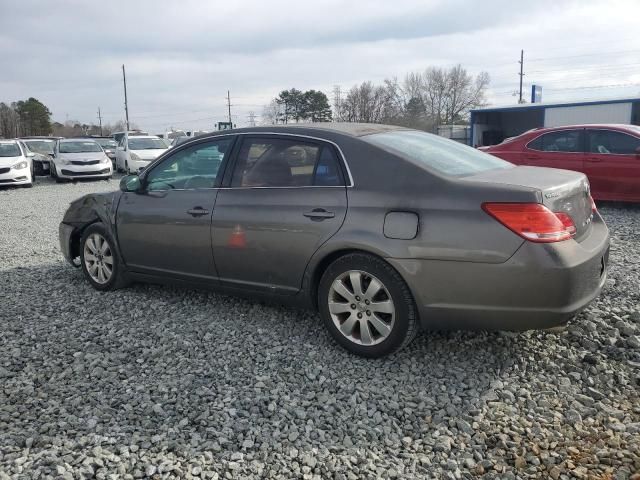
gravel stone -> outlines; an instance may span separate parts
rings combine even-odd
[[[0,188],[0,277],[2,334],[0,338],[0,480],[30,478],[284,479],[467,478],[632,478],[640,469],[640,348],[640,206],[600,205],[612,235],[609,277],[601,296],[569,323],[567,331],[508,334],[480,332],[431,332],[420,335],[407,349],[391,357],[375,361],[354,357],[334,344],[316,314],[208,292],[176,287],[137,284],[116,292],[95,292],[78,271],[62,261],[57,238],[58,224],[69,202],[88,192],[116,190],[118,180],[59,184],[40,178],[33,189]]]

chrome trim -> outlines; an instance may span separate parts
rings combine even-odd
[[[276,132],[240,132],[234,133],[213,134],[210,136],[204,136],[194,137],[194,140],[199,139],[203,144],[207,140],[226,136],[249,135],[272,135],[298,137],[305,138],[317,141],[329,143],[337,149],[341,157],[348,174],[350,184],[346,185],[347,188],[354,187],[354,183],[351,171],[349,165],[343,152],[339,145],[332,141],[327,139],[307,135],[290,133]],[[299,187],[254,187],[256,188],[297,188]],[[311,187],[318,188],[326,188],[329,186],[309,186],[300,188],[307,188]],[[189,141],[179,145],[182,147],[190,143]],[[241,188],[239,187],[228,187],[231,188]],[[255,188],[253,187],[247,187],[250,188]]]

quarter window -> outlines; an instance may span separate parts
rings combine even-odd
[[[620,132],[608,130],[589,130],[589,153],[606,154],[633,155],[640,149],[640,139],[636,137]]]
[[[538,137],[527,145],[527,148],[538,151],[551,152],[578,153],[583,151],[581,137],[582,139],[581,130],[564,130],[547,133]]]
[[[232,138],[226,138],[218,141],[195,145],[176,152],[151,171],[146,179],[147,189],[151,191],[180,189],[185,190],[213,188],[216,186],[220,167],[229,152],[232,142]]]
[[[334,151],[331,146],[279,138],[245,138],[239,153],[232,180],[232,186],[241,187],[296,187],[317,185],[322,186],[335,186],[344,185],[342,174]]]

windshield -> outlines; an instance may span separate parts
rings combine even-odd
[[[502,169],[511,168],[513,164],[449,139],[419,131],[403,130],[369,135],[360,138],[368,142],[425,167],[450,176],[460,176],[471,175],[494,169]]]
[[[92,140],[90,141],[70,141],[60,142],[59,149],[60,153],[75,153],[96,152],[100,152],[102,151],[101,147],[94,141]]]
[[[54,141],[50,140],[24,140],[24,143],[28,146],[31,151],[43,154],[52,154],[54,147]]]
[[[118,146],[117,145],[116,141],[112,139],[96,139],[95,141],[102,147],[106,149],[114,149]]]
[[[167,149],[167,145],[159,138],[141,138],[129,137],[128,141],[128,145],[130,150],[136,150],[159,149]]]
[[[0,157],[12,157],[21,156],[21,152],[17,144],[13,143],[0,143]]]

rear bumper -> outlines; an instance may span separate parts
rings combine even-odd
[[[498,264],[428,260],[389,259],[390,263],[397,269],[407,282],[414,295],[423,327],[430,329],[508,330],[523,330],[549,328],[563,324],[597,297],[605,283],[609,249],[609,232],[601,217],[596,214],[591,234],[580,243],[572,240],[550,244],[539,244],[525,242],[508,261]]]

